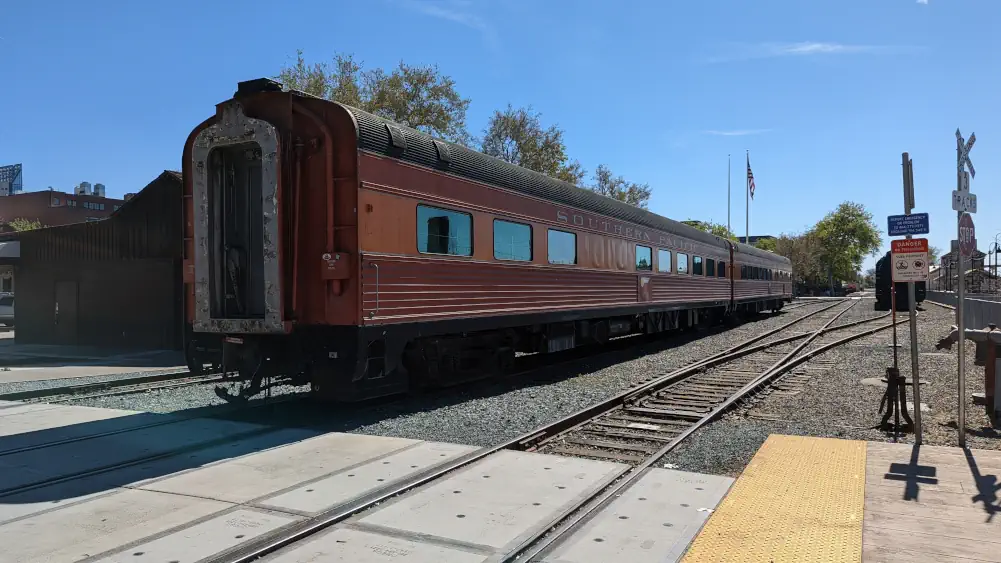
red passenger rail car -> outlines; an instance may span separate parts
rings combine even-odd
[[[787,258],[714,236],[669,219],[427,135],[347,106],[283,89],[280,83],[264,79],[240,83],[234,97],[218,105],[214,116],[193,129],[184,147],[186,316],[188,361],[194,370],[223,362],[255,381],[274,375],[311,383],[314,392],[328,399],[350,401],[403,392],[416,386],[439,385],[504,370],[519,352],[554,352],[630,334],[663,332],[715,322],[731,314],[779,309],[792,298],[791,265]]]

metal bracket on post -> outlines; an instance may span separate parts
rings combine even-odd
[[[913,427],[913,422],[907,410],[906,395],[906,379],[901,377],[897,368],[889,367],[886,374],[887,387],[880,405],[879,413],[885,412],[880,424],[880,428],[888,428],[890,416],[894,417],[893,431],[895,436],[907,427]],[[907,424],[903,428],[900,423],[901,414]]]

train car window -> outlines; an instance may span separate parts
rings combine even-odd
[[[681,253],[677,253],[677,274],[685,274],[689,273],[688,264],[689,255]]]
[[[652,271],[653,267],[652,260],[652,248],[638,245],[636,247],[636,267],[637,271]]]
[[[700,276],[704,274],[703,269],[703,261],[702,257],[698,256],[693,256],[692,261],[692,275]]]
[[[577,264],[576,241],[576,235],[573,233],[549,229],[548,232],[548,259],[550,264]]]
[[[672,255],[671,251],[662,249],[658,249],[658,272],[665,272],[670,273],[672,270]]]
[[[720,261],[717,265],[717,277],[721,278],[725,278],[727,276],[726,269],[726,262]]]
[[[470,214],[422,205],[417,205],[417,227],[418,251],[422,253],[467,256],[472,256],[472,218]]]
[[[714,259],[708,258],[706,260],[706,266],[705,268],[706,272],[706,276],[710,277],[714,277],[716,274],[716,263]]]
[[[741,279],[748,279],[748,269],[746,265],[741,265],[740,275]]]
[[[498,219],[494,219],[494,258],[500,260],[532,261],[532,230],[530,225],[511,222]]]

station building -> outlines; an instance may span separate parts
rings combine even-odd
[[[18,282],[15,339],[17,343],[83,345],[122,349],[183,349],[183,303],[181,282],[182,218],[181,173],[166,170],[136,195],[107,211],[107,218],[21,232],[17,236],[20,248],[15,273]]]

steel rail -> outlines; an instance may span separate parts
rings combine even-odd
[[[122,387],[167,381],[177,381],[188,376],[192,379],[191,384],[219,381],[223,380],[223,376],[216,374],[197,376],[190,375],[190,370],[185,369],[136,377],[115,379],[98,382],[55,387],[8,393],[0,395],[0,401],[21,401],[51,397],[56,397],[68,395],[73,396],[91,392]]]
[[[809,351],[801,356],[792,357],[817,337],[830,330],[821,329],[774,365],[763,372],[761,376],[750,382],[659,450],[650,455],[647,460],[623,474],[621,478],[604,489],[577,504],[577,510],[571,518],[556,526],[545,528],[524,541],[520,546],[503,557],[499,562],[506,563],[516,560],[530,561],[547,551],[577,530],[593,516],[608,505],[624,490],[636,482],[662,457],[671,451],[692,434],[759,387],[800,364],[833,348],[906,322],[901,320],[856,333]]]

